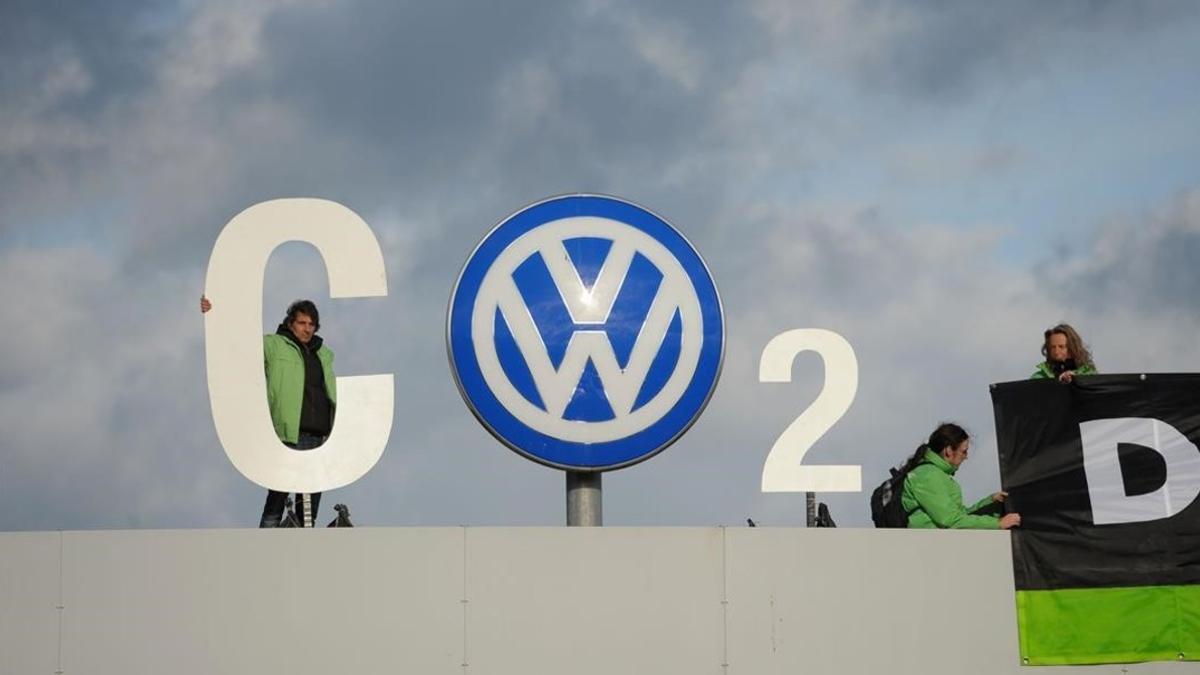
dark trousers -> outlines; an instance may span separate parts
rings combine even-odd
[[[260,520],[259,528],[278,527],[283,517],[287,493],[269,490]],[[288,447],[301,451],[317,448],[325,442],[326,437],[300,432],[296,443],[283,443]],[[311,509],[311,519],[315,527],[316,519],[321,493],[312,493],[310,497]],[[295,503],[295,513],[300,525],[304,524],[303,496],[297,493]]]

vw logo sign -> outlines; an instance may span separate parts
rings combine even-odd
[[[562,469],[589,471],[617,469],[647,459],[672,443],[696,421],[714,390],[722,366],[724,342],[723,312],[715,285],[700,255],[677,230],[649,211],[614,197],[570,194],[531,205],[504,220],[485,237],[466,262],[454,290],[448,312],[447,341],[452,370],[465,401],[484,426],[503,443],[531,460]]]

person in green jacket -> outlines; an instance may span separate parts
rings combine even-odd
[[[1093,374],[1097,372],[1092,355],[1079,334],[1070,324],[1061,323],[1046,330],[1041,351],[1046,360],[1039,364],[1030,379],[1055,379],[1064,383],[1070,383],[1076,375]]]
[[[909,515],[909,528],[970,529],[1009,529],[1019,526],[1021,518],[1016,512],[1002,516],[990,515],[981,512],[993,509],[1005,500],[1007,493],[1000,491],[982,499],[969,507],[963,505],[961,488],[954,478],[955,473],[968,456],[970,441],[969,435],[960,425],[943,422],[916,451],[907,464],[911,468],[905,480],[900,503]]]
[[[331,433],[336,405],[336,378],[333,372],[333,353],[316,333],[319,329],[319,313],[314,303],[308,300],[298,300],[290,305],[284,318],[275,333],[262,336],[269,413],[277,436],[285,445],[296,450],[309,450],[321,446]],[[260,520],[260,527],[278,527],[282,519],[287,493],[269,490]],[[296,513],[302,526],[313,526],[322,493],[307,495],[296,494]],[[202,313],[212,309],[212,302],[202,295],[200,306]]]

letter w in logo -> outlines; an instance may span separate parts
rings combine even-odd
[[[591,422],[625,417],[654,398],[672,374],[679,360],[682,332],[677,285],[628,243],[593,237],[578,237],[547,243],[517,266],[498,294],[495,316],[495,347],[507,379],[531,403],[555,418]]]

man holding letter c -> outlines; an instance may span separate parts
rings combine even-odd
[[[285,318],[274,334],[263,335],[263,349],[269,411],[276,435],[286,446],[300,451],[313,449],[322,445],[331,433],[336,405],[336,379],[333,372],[333,353],[316,333],[319,329],[319,313],[314,303],[308,300],[298,300],[290,305]],[[269,489],[259,527],[278,527],[282,518],[287,494]],[[297,495],[297,514],[303,526],[313,526],[322,493],[309,495]],[[202,295],[199,307],[202,313],[212,310],[212,302]]]

